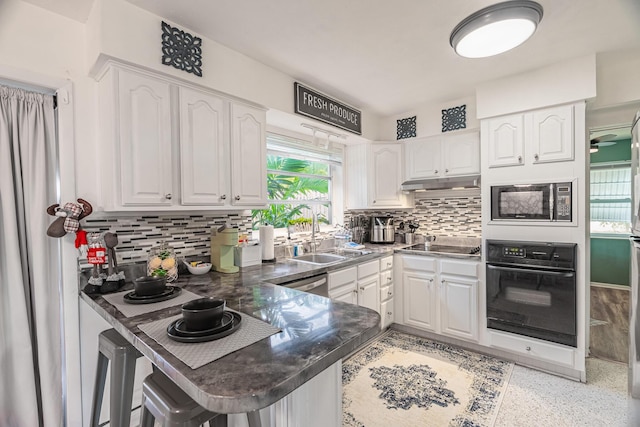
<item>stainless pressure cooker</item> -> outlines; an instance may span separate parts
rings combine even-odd
[[[392,217],[372,216],[371,223],[370,242],[375,243],[393,243],[395,240],[395,230]]]

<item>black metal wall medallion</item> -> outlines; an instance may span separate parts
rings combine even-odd
[[[185,32],[162,21],[162,63],[193,74],[202,78],[202,39]]]
[[[466,104],[457,107],[449,108],[451,109],[442,110],[442,132],[457,130],[466,128]]]
[[[416,137],[416,127],[417,129],[416,121],[417,116],[411,117],[397,120],[397,140],[414,137]]]

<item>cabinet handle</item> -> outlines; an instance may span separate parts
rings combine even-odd
[[[540,155],[536,154],[534,156],[535,161],[538,161],[539,160],[539,156]]]
[[[388,294],[388,296],[392,296],[392,292],[389,291]]]
[[[522,163],[522,156],[518,156],[518,158],[517,159],[519,163]]]
[[[238,195],[236,195],[235,198],[236,201],[240,200],[241,197]]]
[[[172,195],[171,193],[167,193],[165,196],[165,197],[167,200],[171,200],[172,199]]]
[[[390,278],[389,276],[387,279],[388,282],[391,282],[392,280],[391,276]]]
[[[435,174],[438,174],[438,170],[435,170]]]
[[[529,346],[528,345],[525,349],[527,350],[525,351],[531,351],[531,347]]]
[[[445,174],[449,172],[449,170],[447,169],[445,169]]]
[[[364,287],[360,287],[360,290],[364,291],[366,289]]]
[[[394,313],[391,312],[387,312],[387,315],[390,316]]]
[[[226,200],[226,196],[227,198],[226,194],[222,194],[224,195],[221,195],[220,199],[222,200]]]
[[[373,200],[374,205],[376,202],[376,200]]]
[[[387,268],[389,268],[393,265],[391,263],[387,263]]]
[[[359,293],[356,291],[358,290],[356,290],[351,291],[355,294]]]

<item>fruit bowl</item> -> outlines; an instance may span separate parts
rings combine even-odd
[[[211,263],[207,263],[195,261],[193,262],[184,262],[188,269],[191,274],[198,275],[204,274],[210,271],[212,265]]]
[[[147,275],[157,277],[165,277],[167,282],[174,282],[178,277],[178,267],[174,250],[164,243],[157,247],[151,248],[147,262]]]

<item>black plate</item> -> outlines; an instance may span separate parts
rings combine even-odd
[[[182,289],[178,287],[172,286],[167,286],[167,289],[163,292],[161,294],[148,296],[140,296],[135,293],[135,291],[125,294],[123,298],[126,303],[135,304],[145,304],[159,302],[171,299],[177,297],[181,293]]]
[[[229,311],[225,311],[221,320],[219,324],[215,327],[204,330],[191,330],[187,328],[186,323],[183,318],[176,320],[174,326],[175,330],[175,334],[186,337],[195,336],[204,336],[213,334],[221,332],[227,330],[233,326],[233,314]]]
[[[228,336],[239,329],[241,320],[241,316],[240,313],[230,312],[233,317],[233,320],[230,328],[221,332],[211,334],[202,336],[182,336],[178,334],[175,328],[175,324],[182,319],[178,319],[170,324],[167,328],[167,333],[169,337],[175,341],[187,343],[194,343],[205,342],[219,339]]]

